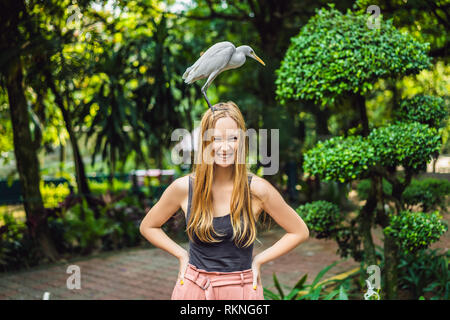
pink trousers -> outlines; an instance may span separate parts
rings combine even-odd
[[[184,284],[180,284],[178,278],[172,293],[171,300],[264,300],[262,283],[258,283],[256,290],[253,287],[253,274],[252,269],[230,272],[213,272],[200,269],[189,263],[184,278]]]

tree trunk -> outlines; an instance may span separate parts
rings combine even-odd
[[[58,258],[58,253],[51,237],[47,222],[43,203],[39,187],[40,179],[38,158],[36,153],[37,149],[31,135],[29,124],[29,116],[27,108],[27,104],[22,85],[22,67],[20,56],[13,56],[9,62],[9,67],[5,78],[9,101],[11,121],[13,129],[14,150],[19,176],[21,182],[28,229],[32,238],[38,243],[43,254],[51,261],[56,261]]]
[[[360,115],[360,122],[362,126],[362,136],[366,137],[369,133],[369,124],[368,120],[366,107],[365,102],[365,97],[361,95],[357,94],[355,97],[356,105]]]
[[[384,244],[384,251],[385,261],[384,272],[383,272],[385,280],[384,288],[386,299],[391,300],[397,299],[398,292],[397,283],[397,267],[399,262],[398,253],[398,247],[394,240],[391,236],[385,235]]]
[[[385,294],[386,299],[390,300],[397,299],[398,290],[397,285],[398,285],[397,280],[397,271],[399,260],[398,254],[399,252],[399,248],[395,241],[393,237],[389,235],[384,235],[384,270],[382,270],[382,275],[384,279],[384,288],[382,288]],[[396,214],[398,214],[402,208],[402,204],[400,202],[401,195],[403,190],[400,184],[394,182],[393,186],[392,198],[397,199],[395,202],[395,208]],[[379,212],[380,216],[379,218],[380,222],[380,225],[384,228],[390,225],[390,220],[388,214],[384,210]]]
[[[63,175],[66,160],[66,156],[65,149],[64,145],[61,144],[60,146],[59,153],[59,173],[61,177]]]
[[[311,108],[311,111],[315,118],[316,130],[318,140],[324,140],[332,136],[329,130],[328,125],[328,121],[330,117],[330,111],[327,109],[322,110],[320,106],[316,105]]]
[[[376,207],[376,194],[375,183],[372,177],[371,185],[368,197],[366,203],[362,208],[358,217],[359,223],[359,227],[364,249],[364,261],[366,264],[366,266],[377,264],[375,249],[371,232],[371,229],[373,225],[374,211]]]
[[[84,166],[79,150],[78,144],[72,126],[72,120],[69,112],[64,105],[62,97],[59,92],[56,88],[53,78],[48,71],[47,76],[47,84],[52,91],[55,96],[55,101],[61,112],[63,117],[65,126],[68,133],[72,148],[73,155],[75,166],[76,179],[78,188],[78,193],[84,196],[90,195],[90,190],[88,185]]]
[[[91,193],[87,180],[85,169],[79,149],[78,142],[72,127],[72,119],[69,110],[65,107],[63,98],[60,92],[56,87],[55,82],[50,70],[45,70],[45,74],[47,85],[54,94],[56,104],[59,108],[62,114],[66,130],[67,130],[71,144],[75,166],[76,181],[79,195],[86,200],[89,206],[94,212],[95,218],[99,218],[100,214],[97,203]],[[66,105],[69,106],[70,98],[66,94]],[[80,219],[84,220],[84,211],[81,211]]]
[[[89,207],[93,210],[95,218],[99,218],[100,214],[97,204],[91,192],[88,184],[86,175],[85,168],[79,149],[78,142],[74,131],[72,125],[72,119],[69,110],[64,107],[63,101],[56,90],[56,89],[52,83],[55,95],[59,97],[60,102],[58,104],[62,113],[66,129],[68,132],[72,148],[73,156],[75,167],[76,178],[78,190],[78,194],[87,201]],[[84,211],[82,211],[82,218],[84,221]],[[66,96],[67,105],[69,105],[69,100]]]

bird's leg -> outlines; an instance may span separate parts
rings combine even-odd
[[[214,108],[212,108],[211,103],[210,103],[205,90],[207,90],[207,89],[206,85],[202,87],[201,91],[204,96],[204,97],[206,100],[209,107],[213,112],[214,115]]]
[[[207,97],[206,92],[212,82],[217,76],[221,71],[221,69],[217,69],[219,70],[214,70],[209,76],[206,82],[202,88],[202,92],[209,106],[213,112],[213,116],[214,114],[214,109],[211,105]]]
[[[206,100],[209,107],[209,108],[213,108],[212,107],[209,101],[205,91],[202,89],[202,93],[204,96],[204,97]]]

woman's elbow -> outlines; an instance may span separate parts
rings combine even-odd
[[[304,241],[308,240],[309,238],[309,229],[306,227],[304,234]]]
[[[301,242],[304,242],[309,239],[309,230],[305,225],[305,227],[302,233],[300,234]]]
[[[139,226],[139,230],[141,235],[144,235],[144,233],[147,228],[146,224],[142,223],[144,222],[142,221]]]

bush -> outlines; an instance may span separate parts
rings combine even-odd
[[[117,223],[118,227],[114,231],[114,232],[103,238],[103,246],[105,250],[116,249],[134,246],[140,244],[142,237],[139,230],[140,223],[145,212],[140,207],[135,197],[130,196],[122,199],[121,200],[109,205],[103,209],[109,219]]]
[[[426,124],[432,127],[439,127],[441,123],[447,116],[447,112],[444,100],[440,97],[428,96],[419,94],[410,99],[405,99],[400,103],[400,107],[396,117],[404,121],[414,121]]]
[[[417,41],[414,37],[395,28],[392,19],[380,21],[380,29],[366,27],[368,15],[364,12],[352,12],[349,8],[345,14],[333,8],[335,4],[328,4],[329,8],[321,8],[301,29],[297,35],[293,37],[279,68],[276,72],[276,96],[282,105],[289,100],[311,100],[318,104],[325,105],[332,105],[343,96],[353,94],[366,95],[371,92],[376,81],[380,79],[418,73],[422,70],[431,66],[432,60],[427,54],[430,44]]]
[[[438,157],[441,146],[441,137],[436,129],[427,125],[416,122],[408,123],[404,122],[377,128],[372,130],[367,138],[368,143],[376,150],[376,155],[379,159],[378,164],[385,167],[396,166],[402,165],[406,171],[413,173],[418,173],[426,170],[427,164],[432,157]]]
[[[433,250],[421,250],[415,255],[401,255],[398,267],[398,273],[399,287],[410,291],[413,299],[418,299],[425,294],[432,295],[431,299],[434,300],[438,299],[447,300],[450,298],[450,278],[448,266],[448,260],[450,257],[450,252],[447,251],[440,255],[437,248]]]
[[[8,213],[4,213],[0,218],[3,224],[0,228],[0,267],[2,272],[5,272],[15,270],[26,267],[27,268],[37,265],[42,257],[35,243],[29,234],[25,223],[19,220],[14,218],[12,214]]]
[[[132,188],[132,183],[129,181],[122,181],[117,179],[113,179],[113,190],[111,190],[110,186],[108,182],[108,181],[99,182],[95,181],[89,181],[89,185],[90,191],[94,194],[106,194],[108,190],[109,191],[131,190]]]
[[[299,206],[296,210],[308,226],[309,230],[318,238],[324,238],[329,237],[333,235],[337,232],[338,227],[342,220],[343,220],[338,207],[334,204],[327,201],[320,200],[314,202]]]
[[[438,209],[438,208],[445,212],[447,208],[446,202],[446,198],[450,193],[450,181],[441,179],[429,178],[419,180],[417,179],[411,179],[411,184],[407,186],[402,195],[405,205],[410,206],[420,205],[423,212],[427,212]],[[364,179],[359,182],[356,189],[360,200],[367,200],[371,182],[369,179]],[[387,180],[383,179],[383,193],[386,195],[392,195],[392,185]]]
[[[65,184],[60,184],[56,186],[49,184],[44,184],[44,180],[40,180],[40,189],[44,205],[44,207],[49,208],[57,207],[70,193],[69,187]]]
[[[311,175],[317,175],[326,181],[337,181],[344,183],[355,179],[364,178],[370,167],[375,165],[377,160],[376,155],[377,152],[374,147],[361,136],[356,136],[340,137],[333,137],[324,141],[319,141],[315,147],[307,151],[304,155],[303,171]]]
[[[295,284],[293,288],[289,288],[288,286],[280,284],[274,272],[273,275],[274,284],[278,292],[277,293],[266,288],[264,288],[264,296],[269,299],[276,300],[349,300],[348,293],[350,285],[350,279],[336,280],[328,280],[320,281],[326,272],[341,261],[337,261],[323,268],[317,275],[311,284],[306,284],[307,274],[306,274]],[[331,291],[325,292],[325,286],[332,285],[335,287]],[[287,294],[283,291],[282,286],[289,290]]]
[[[118,223],[103,216],[95,218],[94,213],[88,206],[84,197],[82,202],[75,205],[62,214],[62,221],[65,227],[64,239],[73,247],[78,247],[82,253],[89,253],[95,250],[98,250],[102,248],[102,238],[116,231],[120,228]]]
[[[430,178],[426,178],[428,179],[418,180],[414,179],[410,185],[406,188],[403,194],[403,198],[406,204],[411,206],[416,205],[421,205],[422,211],[427,212],[440,208],[445,212],[447,208],[446,203],[446,198],[450,193],[450,181]]]
[[[407,211],[402,211],[397,215],[390,214],[390,225],[383,230],[384,234],[393,236],[393,237],[405,254],[413,254],[420,250],[428,247],[432,243],[438,241],[441,236],[448,230],[448,226],[446,220],[439,220],[443,218],[437,211],[430,213]]]

